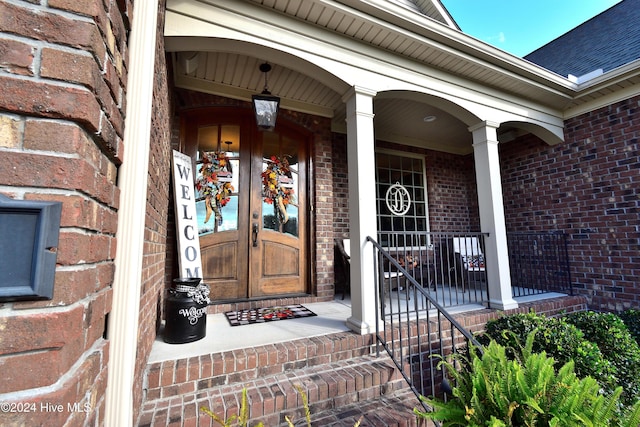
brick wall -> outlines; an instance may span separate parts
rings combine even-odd
[[[41,3],[0,0],[0,193],[15,199],[62,201],[62,215],[53,300],[48,301],[0,303],[0,402],[20,404],[31,412],[0,412],[0,425],[58,425],[79,426],[99,424],[103,419],[109,343],[104,339],[106,319],[111,307],[111,286],[113,278],[119,193],[116,186],[117,168],[122,162],[128,22],[132,6],[130,1],[106,2],[99,0],[51,0]]]
[[[332,198],[334,215],[332,220],[334,225],[333,229],[334,237],[340,239],[349,237],[349,201],[348,180],[347,135],[334,133],[332,137],[333,163],[333,179]]]
[[[439,232],[455,232],[480,231],[480,227],[473,155],[464,156],[434,151],[429,151],[426,156],[426,167],[428,191],[428,203],[430,227],[430,231]]]
[[[569,250],[572,280],[577,293],[588,297],[590,308],[614,311],[620,311],[630,307],[640,308],[640,292],[637,284],[640,273],[640,226],[638,221],[640,210],[640,97],[636,97],[565,121],[565,143],[551,147],[534,137],[528,136],[501,146],[501,159],[507,227],[509,231],[565,231],[569,236]]]

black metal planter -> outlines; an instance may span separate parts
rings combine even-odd
[[[204,338],[206,334],[206,324],[209,288],[206,285],[200,284],[201,278],[179,278],[173,280],[172,288],[168,290],[168,294],[165,301],[165,317],[164,342],[172,344],[177,344],[193,342]]]

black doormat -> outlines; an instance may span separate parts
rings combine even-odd
[[[236,311],[224,312],[231,326],[237,326],[290,319],[316,316],[316,314],[302,305],[288,305],[286,306],[278,306],[263,308],[247,309]]]

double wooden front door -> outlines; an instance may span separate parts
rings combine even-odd
[[[307,161],[309,136],[298,130],[279,124],[275,132],[259,132],[252,118],[240,113],[209,112],[189,115],[185,122],[185,149],[196,159],[196,187],[200,243],[203,268],[203,282],[211,287],[211,300],[219,301],[299,294],[306,293],[308,280],[307,249]]]

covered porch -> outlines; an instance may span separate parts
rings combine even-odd
[[[365,425],[387,426],[416,425],[411,409],[420,403],[392,359],[382,351],[377,356],[378,344],[375,334],[357,334],[347,328],[344,319],[351,314],[350,299],[337,296],[334,301],[304,304],[316,313],[316,317],[232,327],[222,313],[207,315],[207,336],[199,341],[181,345],[165,344],[159,335],[153,346],[145,371],[145,399],[142,406],[139,426],[180,425],[211,425],[211,419],[199,410],[204,406],[223,418],[238,414],[243,389],[247,390],[250,419],[272,425],[284,425],[284,415],[299,421],[305,417],[300,393],[304,393],[309,405],[313,422],[329,426],[353,425],[361,416]],[[549,315],[585,309],[585,298],[548,293],[532,297],[516,297],[520,307],[506,313],[535,311]],[[476,304],[451,308],[451,315],[472,332],[482,330],[487,320],[498,317],[502,313]],[[405,368],[414,365],[402,337],[392,336],[392,341],[406,362]],[[394,301],[402,293],[394,292],[387,302],[402,310]],[[435,322],[439,316],[432,312],[426,319]],[[385,325],[395,327],[389,318]]]
[[[444,216],[458,215],[446,212],[448,201],[427,200],[427,188],[445,188],[427,165],[420,211],[415,210],[415,225],[398,227],[380,222],[381,181],[374,167],[380,155],[391,156],[401,153],[429,159],[444,153],[465,162],[459,178],[467,188],[459,195],[466,226],[458,229],[483,232],[483,250],[486,257],[486,290],[473,300],[495,308],[510,309],[518,306],[513,298],[500,172],[499,143],[530,133],[551,145],[563,141],[562,118],[544,104],[564,95],[541,89],[535,80],[539,70],[521,70],[530,78],[524,79],[495,68],[496,75],[484,76],[493,84],[478,85],[478,71],[486,71],[486,59],[472,58],[441,44],[425,42],[456,24],[434,9],[412,24],[413,32],[404,32],[402,19],[380,30],[380,35],[352,34],[346,38],[327,22],[326,26],[306,25],[313,17],[294,7],[283,11],[250,3],[228,2],[217,4],[167,1],[165,46],[173,64],[174,84],[179,90],[224,97],[214,102],[223,105],[241,105],[261,89],[261,84],[280,97],[281,120],[297,120],[311,131],[308,168],[307,206],[301,206],[300,224],[307,225],[308,244],[301,244],[300,251],[309,249],[308,273],[301,270],[301,284],[308,274],[307,294],[324,301],[333,295],[331,251],[334,237],[349,236],[352,246],[350,277],[351,309],[348,326],[361,334],[371,333],[375,318],[374,290],[365,284],[374,282],[374,260],[366,248],[366,238],[381,232],[414,230],[435,231],[455,230],[447,221],[437,222]],[[369,9],[365,15],[327,2],[313,2],[314,16],[334,15],[353,28],[369,24],[392,11]],[[343,161],[346,177],[346,203],[336,206],[336,176],[341,172],[336,165]],[[333,227],[339,215],[348,215],[347,225],[337,231]],[[395,39],[399,50],[392,53],[382,40]],[[259,65],[268,57],[271,70],[263,76]],[[513,59],[502,55],[491,59],[507,66]],[[344,157],[336,152],[336,139],[344,142]],[[184,104],[185,109],[203,105],[203,97],[192,96],[198,105]],[[313,128],[312,123],[328,123],[331,129]],[[450,293],[450,301],[468,298]],[[443,271],[436,286],[446,284]],[[249,230],[250,225],[241,223],[238,230]],[[328,131],[334,146],[326,145]],[[460,287],[462,294],[470,291],[471,287]],[[239,238],[238,248],[248,239]],[[522,97],[513,96],[514,91],[521,92]],[[406,189],[409,185],[403,182],[398,185]],[[398,218],[405,214],[393,213]]]
[[[515,265],[527,266],[520,270],[512,270],[514,286],[510,294],[519,307],[504,311],[491,308],[484,255],[485,237],[484,233],[390,233],[379,237],[385,248],[370,240],[366,249],[371,251],[374,264],[373,281],[366,286],[375,296],[376,328],[372,333],[363,334],[352,331],[347,322],[354,310],[350,294],[337,293],[332,301],[303,303],[317,316],[233,327],[222,312],[207,315],[207,335],[199,341],[177,345],[164,343],[161,329],[153,346],[146,368],[146,391],[139,426],[164,425],[209,425],[210,421],[198,408],[207,407],[221,417],[231,417],[240,410],[242,391],[247,391],[250,419],[284,426],[283,415],[299,420],[304,417],[302,393],[310,406],[313,421],[329,426],[351,425],[361,417],[368,426],[416,425],[411,409],[420,404],[415,394],[440,393],[441,374],[426,354],[450,354],[465,342],[465,336],[483,330],[487,320],[509,313],[534,311],[552,316],[566,311],[585,310],[585,298],[572,297],[563,259],[550,262],[565,250],[563,236],[545,233],[511,236],[510,243]],[[475,254],[476,258],[469,260],[454,257]],[[471,271],[460,262],[471,261]]]

